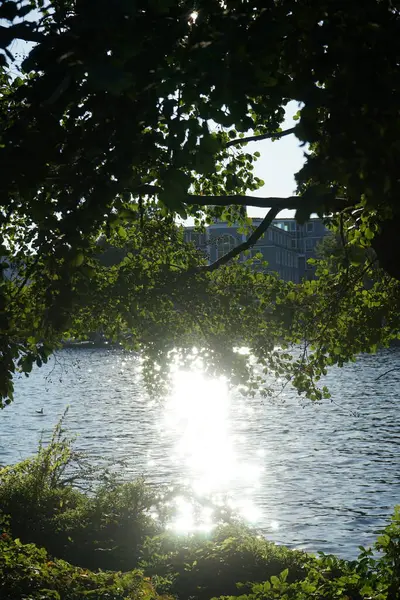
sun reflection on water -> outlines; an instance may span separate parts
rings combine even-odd
[[[179,467],[182,476],[186,477],[188,487],[197,498],[209,498],[218,504],[225,504],[244,518],[247,522],[258,523],[259,513],[253,501],[253,492],[259,485],[262,467],[249,461],[238,452],[238,445],[244,441],[242,436],[235,436],[232,430],[231,409],[231,399],[226,381],[222,379],[212,380],[207,378],[199,371],[177,371],[174,376],[174,387],[165,409],[164,432],[174,440],[173,460]],[[193,503],[183,497],[177,497],[175,501],[176,517],[170,527],[177,532],[186,533],[197,531],[208,531],[212,528],[214,521],[213,511],[209,506],[195,513]],[[230,490],[239,486],[244,490],[239,499],[233,501],[229,494]],[[247,410],[240,416],[245,419]]]

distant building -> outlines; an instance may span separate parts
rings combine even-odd
[[[321,219],[312,219],[303,225],[298,225],[294,219],[276,219],[266,232],[256,243],[251,250],[251,255],[262,254],[263,258],[260,263],[264,261],[268,263],[267,271],[277,273],[283,280],[297,283],[305,278],[309,279],[314,277],[314,272],[312,266],[307,264],[308,258],[315,257],[315,248],[317,244],[328,232]],[[217,221],[206,228],[204,233],[195,232],[194,227],[185,227],[185,239],[194,243],[198,249],[204,252],[210,263],[214,262],[247,239],[248,235],[239,233],[239,226]],[[254,227],[260,225],[261,219],[252,218]],[[243,255],[242,260],[248,258]]]
[[[306,262],[311,258],[316,258],[316,247],[320,241],[329,233],[322,220],[318,218],[312,218],[303,225],[299,225],[293,217],[289,219],[278,219],[273,222],[276,226],[292,234],[292,240],[293,248],[297,251],[299,263],[300,279],[312,279],[314,276],[314,267]]]

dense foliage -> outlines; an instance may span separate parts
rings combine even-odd
[[[4,533],[0,540],[0,587],[1,597],[8,600],[26,598],[30,600],[80,600],[84,598],[90,598],[94,600],[113,600],[132,599],[155,600],[159,597],[155,592],[149,580],[145,579],[140,571],[135,571],[125,574],[107,571],[94,573],[80,567],[73,566],[62,560],[50,557],[44,548],[39,548],[33,544],[24,544],[18,539],[13,540],[8,534]]]
[[[222,372],[246,383],[246,392],[268,384],[270,377],[279,372],[313,399],[327,395],[316,384],[328,364],[344,362],[361,350],[368,351],[398,335],[399,269],[397,236],[399,184],[397,162],[399,151],[399,8],[395,0],[363,0],[363,5],[316,0],[225,1],[148,0],[7,0],[0,5],[0,86],[0,234],[1,266],[0,307],[1,397],[6,403],[13,397],[12,375],[16,368],[28,374],[34,363],[42,364],[63,336],[84,336],[93,328],[144,352],[148,384],[166,378],[172,351],[190,352],[194,344],[203,350],[203,361],[209,370]],[[355,253],[346,252],[337,273],[321,266],[318,281],[294,287],[230,261],[232,254],[211,265],[183,241],[175,219],[191,215],[199,226],[215,217],[247,224],[246,205],[271,207],[266,219],[241,250],[252,244],[282,208],[295,208],[299,221],[315,212],[330,217],[331,226],[342,232]],[[252,172],[258,154],[246,151],[248,139],[278,138],[293,134],[307,149],[305,165],[297,175],[298,195],[290,198],[260,198],[245,195],[263,184]],[[15,39],[34,44],[15,78],[13,47]],[[290,344],[306,339],[300,360],[273,351],[278,342]],[[291,100],[300,103],[295,127],[281,131],[285,107]],[[101,261],[104,246],[121,248],[112,261]],[[361,248],[373,245],[376,254],[353,260]],[[233,346],[248,346],[250,355],[236,355]],[[374,285],[366,289],[364,279],[373,279]]]
[[[28,598],[34,600],[76,600],[87,597],[97,600],[119,600],[125,598],[147,600],[173,598],[180,600],[206,600],[219,597],[235,600],[341,600],[400,600],[400,510],[396,511],[391,522],[379,537],[374,550],[380,550],[379,556],[372,550],[362,548],[358,559],[350,562],[329,555],[316,557],[270,543],[232,518],[225,518],[208,534],[175,535],[166,528],[163,519],[171,516],[167,498],[141,483],[119,483],[105,473],[95,472],[87,466],[81,470],[78,479],[76,467],[83,462],[58,425],[49,447],[41,446],[37,455],[22,463],[0,470],[0,502],[2,509],[0,528],[0,595],[6,600]],[[84,483],[86,489],[77,488]]]

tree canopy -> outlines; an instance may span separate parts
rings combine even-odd
[[[339,364],[399,336],[400,248],[397,243],[400,182],[397,165],[400,148],[399,3],[395,0],[364,0],[362,5],[325,0],[191,0],[7,0],[0,5],[0,116],[1,356],[0,395],[7,403],[12,397],[12,377],[16,368],[28,373],[34,363],[43,363],[63,336],[79,337],[99,328],[110,338],[142,351],[148,386],[166,376],[172,353],[180,351],[180,360],[193,359],[193,346],[207,371],[226,374],[247,392],[269,393],[271,376],[281,375],[314,400],[329,394],[317,384],[329,364]],[[280,209],[293,208],[300,223],[316,212],[346,241],[339,268],[332,269],[326,259],[317,268],[318,279],[295,285],[252,269],[250,261],[239,261],[237,256],[261,236]],[[264,183],[252,173],[259,154],[247,152],[247,142],[293,135],[304,145],[306,163],[297,175],[298,195],[287,198],[264,198],[248,195]],[[184,239],[176,219],[190,216],[199,228],[216,217],[241,224],[250,236],[246,246],[210,266]],[[16,39],[35,44],[14,75],[13,43]],[[251,233],[245,207],[256,206],[270,209],[260,227]],[[285,108],[291,100],[300,104],[295,126],[282,131]],[[102,262],[104,247],[121,248],[118,260]],[[301,353],[293,355],[285,350],[292,344],[301,344]],[[233,351],[238,346],[247,346],[250,354]]]

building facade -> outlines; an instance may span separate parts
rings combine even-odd
[[[314,218],[301,225],[297,223],[295,219],[278,219],[274,221],[274,225],[292,234],[292,240],[293,248],[298,252],[300,280],[314,278],[314,267],[307,262],[311,258],[316,258],[316,248],[318,244],[329,232],[321,219]]]
[[[259,262],[268,262],[267,271],[277,273],[283,280],[298,283],[305,278],[310,279],[314,277],[314,268],[306,262],[310,258],[314,258],[317,244],[323,237],[329,233],[321,219],[311,219],[303,225],[299,225],[293,217],[292,219],[276,219],[265,233],[256,243],[251,250],[251,255],[261,254],[263,258]],[[239,226],[217,221],[206,228],[204,233],[196,232],[193,227],[185,227],[185,239],[195,244],[197,248],[205,254],[210,263],[214,262],[238,245],[246,241],[247,236],[239,232]],[[252,218],[253,224],[255,228],[260,224],[262,219]],[[240,260],[244,260],[248,257],[244,256]]]

